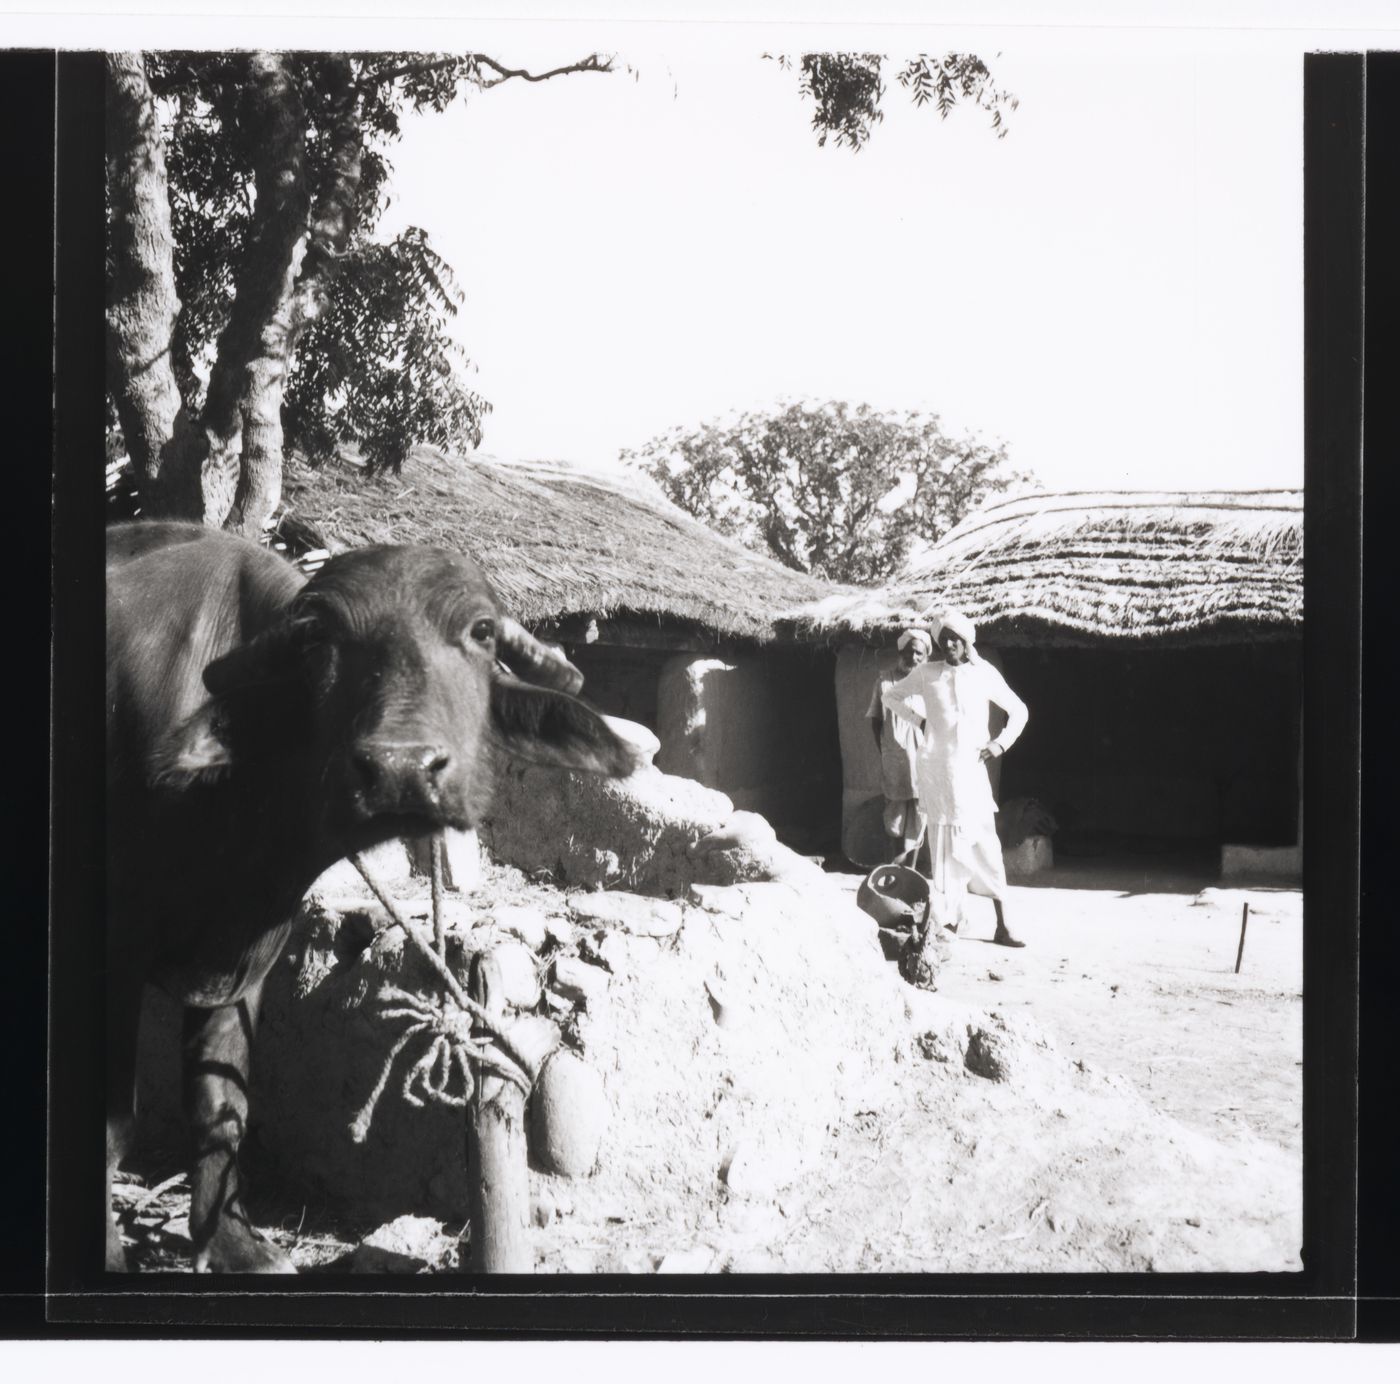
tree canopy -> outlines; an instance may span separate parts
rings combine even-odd
[[[405,120],[513,81],[530,82],[613,70],[613,59],[596,52],[546,72],[512,68],[485,54],[213,53],[109,54],[107,83],[108,371],[111,408],[147,515],[178,515],[256,535],[279,504],[284,446],[320,461],[348,443],[358,447],[370,469],[397,469],[413,446],[426,442],[448,449],[477,446],[490,405],[469,384],[465,356],[450,329],[463,297],[452,270],[434,251],[427,230],[412,227],[388,242],[376,237],[392,173],[389,154]],[[799,73],[799,92],[813,103],[817,141],[859,150],[880,118],[886,58],[868,54],[807,54],[778,63]],[[953,54],[904,61],[894,73],[918,106],[933,103],[944,117],[960,101],[989,110],[998,136],[1005,133],[1001,112],[1015,105],[976,56]]]
[[[450,268],[434,253],[426,230],[411,228],[387,243],[375,238],[391,173],[388,152],[408,114],[444,110],[453,100],[515,80],[534,82],[575,73],[610,72],[611,60],[596,53],[545,73],[509,68],[487,55],[259,53],[111,54],[108,60],[108,385],[147,513],[180,515],[256,534],[279,502],[282,451],[287,442],[318,460],[346,442],[359,445],[371,469],[397,468],[413,445],[475,446],[488,405],[467,383],[464,354],[448,329],[463,297]]]
[[[1005,445],[948,436],[936,414],[879,412],[866,405],[794,402],[767,412],[750,412],[732,421],[708,423],[694,430],[675,429],[622,456],[652,476],[678,505],[706,523],[791,568],[841,582],[864,584],[889,579],[909,555],[916,541],[933,542],[985,498],[1030,479],[1009,466]]]

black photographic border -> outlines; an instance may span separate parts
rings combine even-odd
[[[154,1274],[113,1281],[100,1274],[101,1061],[102,764],[102,493],[97,483],[103,424],[103,79],[101,54],[5,54],[6,99],[18,97],[15,130],[37,134],[41,164],[49,110],[55,109],[57,316],[53,437],[50,948],[18,947],[11,989],[25,988],[13,1086],[22,1089],[10,1135],[30,1202],[18,1208],[17,1258],[5,1269],[2,1331],[20,1336],[663,1337],[1118,1339],[1384,1339],[1395,1335],[1397,1196],[1394,1186],[1393,923],[1359,935],[1360,790],[1385,791],[1378,754],[1361,763],[1361,442],[1392,471],[1399,453],[1385,418],[1386,305],[1393,308],[1395,275],[1378,248],[1400,244],[1391,171],[1397,166],[1397,55],[1299,55],[1305,90],[1305,517],[1308,551],[1305,591],[1304,1270],[1292,1275],[805,1275],[655,1279],[307,1279],[243,1284]],[[48,1075],[48,1204],[32,1179],[45,1109],[32,1103]],[[47,414],[48,392],[12,373],[19,413]],[[1383,549],[1374,466],[1368,476],[1370,561]],[[1372,564],[1367,583],[1374,649],[1387,598]],[[15,277],[42,302],[49,268],[42,254]],[[10,326],[30,365],[43,361],[43,330],[29,342],[22,314]],[[1357,1024],[1365,1041],[1358,1144]],[[1373,692],[1385,670],[1367,654],[1366,688]],[[1375,845],[1385,824],[1372,814],[1366,840]],[[27,1000],[47,994],[47,1042],[41,1009]],[[1373,409],[1363,410],[1363,360]],[[27,585],[39,582],[26,551]],[[1364,232],[1377,252],[1364,260]]]

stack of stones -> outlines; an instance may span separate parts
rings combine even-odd
[[[465,1214],[466,1189],[460,1154],[461,1110],[445,1105],[413,1108],[400,1097],[402,1080],[430,1038],[413,1038],[398,1059],[361,1142],[352,1135],[351,1124],[376,1087],[387,1052],[408,1021],[377,1016],[385,986],[430,1000],[442,987],[377,904],[311,896],[283,961],[268,980],[255,1060],[254,1102],[260,1151],[303,1186],[378,1216],[428,1210],[447,1219]],[[606,1023],[610,988],[633,964],[635,947],[660,947],[682,926],[682,904],[615,891],[542,896],[550,902],[474,904],[458,897],[445,899],[447,964],[465,988],[474,955],[486,953],[495,961],[511,1040],[539,1069],[528,1113],[531,1164],[538,1173],[559,1177],[585,1176],[594,1165],[605,1130],[607,1106],[602,1079],[584,1057],[586,1027]],[[265,1088],[257,1083],[258,1070],[271,1074]]]

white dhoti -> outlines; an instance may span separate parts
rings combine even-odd
[[[939,926],[960,927],[964,919],[966,898],[969,892],[993,899],[1005,899],[1006,883],[1001,845],[993,822],[981,827],[938,823],[929,826],[931,866],[930,882],[932,895],[931,916]]]

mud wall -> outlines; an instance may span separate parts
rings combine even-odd
[[[890,839],[885,834],[881,818],[883,810],[880,761],[866,713],[881,664],[894,662],[892,655],[862,644],[848,644],[838,652],[834,677],[842,771],[842,851],[856,863],[874,865],[890,858]]]
[[[811,649],[763,649],[725,659],[678,654],[667,661],[659,681],[656,732],[662,743],[655,762],[663,772],[688,778],[725,794],[737,808],[759,813],[771,822],[781,839],[806,852],[836,848],[839,830],[841,779],[836,709],[832,693],[833,655]]]

